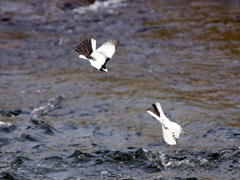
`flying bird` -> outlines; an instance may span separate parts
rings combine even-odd
[[[153,106],[147,110],[148,113],[155,118],[160,122],[162,126],[163,138],[166,143],[170,145],[176,145],[177,143],[178,137],[179,139],[180,134],[184,134],[184,131],[182,131],[182,127],[178,124],[169,120],[164,113],[159,102],[156,103],[151,105]]]
[[[111,59],[115,52],[117,45],[118,47],[119,41],[115,39],[112,39],[108,41],[107,41],[98,48],[96,50],[96,40],[92,38],[87,38],[82,41],[75,47],[75,51],[79,53],[79,58],[85,59],[89,61],[91,65],[92,66],[99,70],[106,72],[108,72],[107,68],[106,67],[107,62]]]

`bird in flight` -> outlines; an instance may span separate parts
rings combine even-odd
[[[92,38],[88,38],[83,40],[75,47],[75,51],[79,53],[79,58],[89,60],[90,64],[97,69],[105,72],[109,72],[108,71],[106,67],[107,62],[111,59],[115,52],[117,45],[118,47],[119,41],[115,39],[112,39],[107,41],[98,48],[96,50],[96,40]]]
[[[156,103],[151,105],[153,106],[147,110],[148,113],[155,118],[161,123],[162,127],[163,138],[166,143],[170,145],[176,145],[178,139],[180,135],[180,134],[184,134],[184,131],[182,131],[182,127],[178,124],[169,120],[164,113],[159,102]]]

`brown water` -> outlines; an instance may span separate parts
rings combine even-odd
[[[124,150],[130,147],[143,147],[155,151],[167,151],[174,148],[168,146],[163,142],[160,124],[146,113],[146,109],[153,103],[157,101],[161,102],[163,108],[172,120],[182,125],[187,135],[180,137],[179,144],[176,149],[186,148],[196,150],[221,149],[232,146],[240,146],[239,136],[240,118],[240,46],[240,1],[177,1],[151,0],[146,2],[142,1],[125,1],[111,11],[111,7],[97,11],[88,11],[83,14],[70,10],[63,11],[57,8],[53,2],[43,1],[42,5],[27,0],[23,1],[10,0],[12,1],[1,1],[0,50],[1,55],[0,74],[0,110],[27,110],[46,105],[49,99],[62,96],[61,107],[50,112],[41,118],[62,132],[56,136],[47,138],[45,142],[54,154],[58,153],[62,154],[73,151],[77,148],[84,151],[89,152],[99,149]],[[112,37],[120,38],[120,45],[115,55],[108,65],[109,73],[102,73],[89,66],[88,62],[79,59],[73,49],[79,38],[87,35],[97,38],[97,46]],[[0,116],[0,120],[9,122],[21,126],[23,121],[29,119],[29,114],[13,117]],[[6,153],[9,147],[13,151],[19,146],[13,143],[1,148]],[[221,179],[225,176],[213,173],[211,179]],[[141,176],[157,177],[154,173]],[[78,128],[68,128],[69,123]]]

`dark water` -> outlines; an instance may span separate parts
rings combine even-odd
[[[179,179],[193,178],[198,179],[239,179],[240,161],[240,112],[240,60],[240,5],[240,1],[173,1],[156,0],[144,1],[98,1],[94,5],[78,7],[78,3],[71,1],[63,1],[71,4],[62,4],[56,1],[35,1],[1,0],[0,8],[0,121],[11,123],[13,125],[0,127],[0,173],[2,179],[51,179],[64,180],[95,179]],[[79,59],[73,49],[79,39],[87,36],[92,36],[99,40],[97,46],[113,36],[120,39],[120,46],[108,66],[109,74],[97,71],[89,66],[88,62]],[[180,137],[178,146],[170,147],[163,142],[160,124],[146,113],[147,107],[159,100],[170,118],[182,125],[187,135]]]

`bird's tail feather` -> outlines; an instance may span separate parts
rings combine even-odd
[[[166,116],[163,111],[160,103],[158,102],[155,103],[156,108],[159,112],[161,118],[166,118]]]
[[[157,104],[152,104],[152,107],[148,109],[147,110],[148,113],[159,121],[163,124],[164,124],[164,122],[162,118],[161,119],[161,114],[156,105]]]
[[[148,113],[158,120],[164,124],[169,121],[165,114],[164,113],[159,102],[154,103],[156,104],[152,104],[152,107],[147,110]]]
[[[156,105],[157,104],[152,104],[152,107],[147,110],[155,114],[156,116],[161,117],[160,111],[158,109]]]

